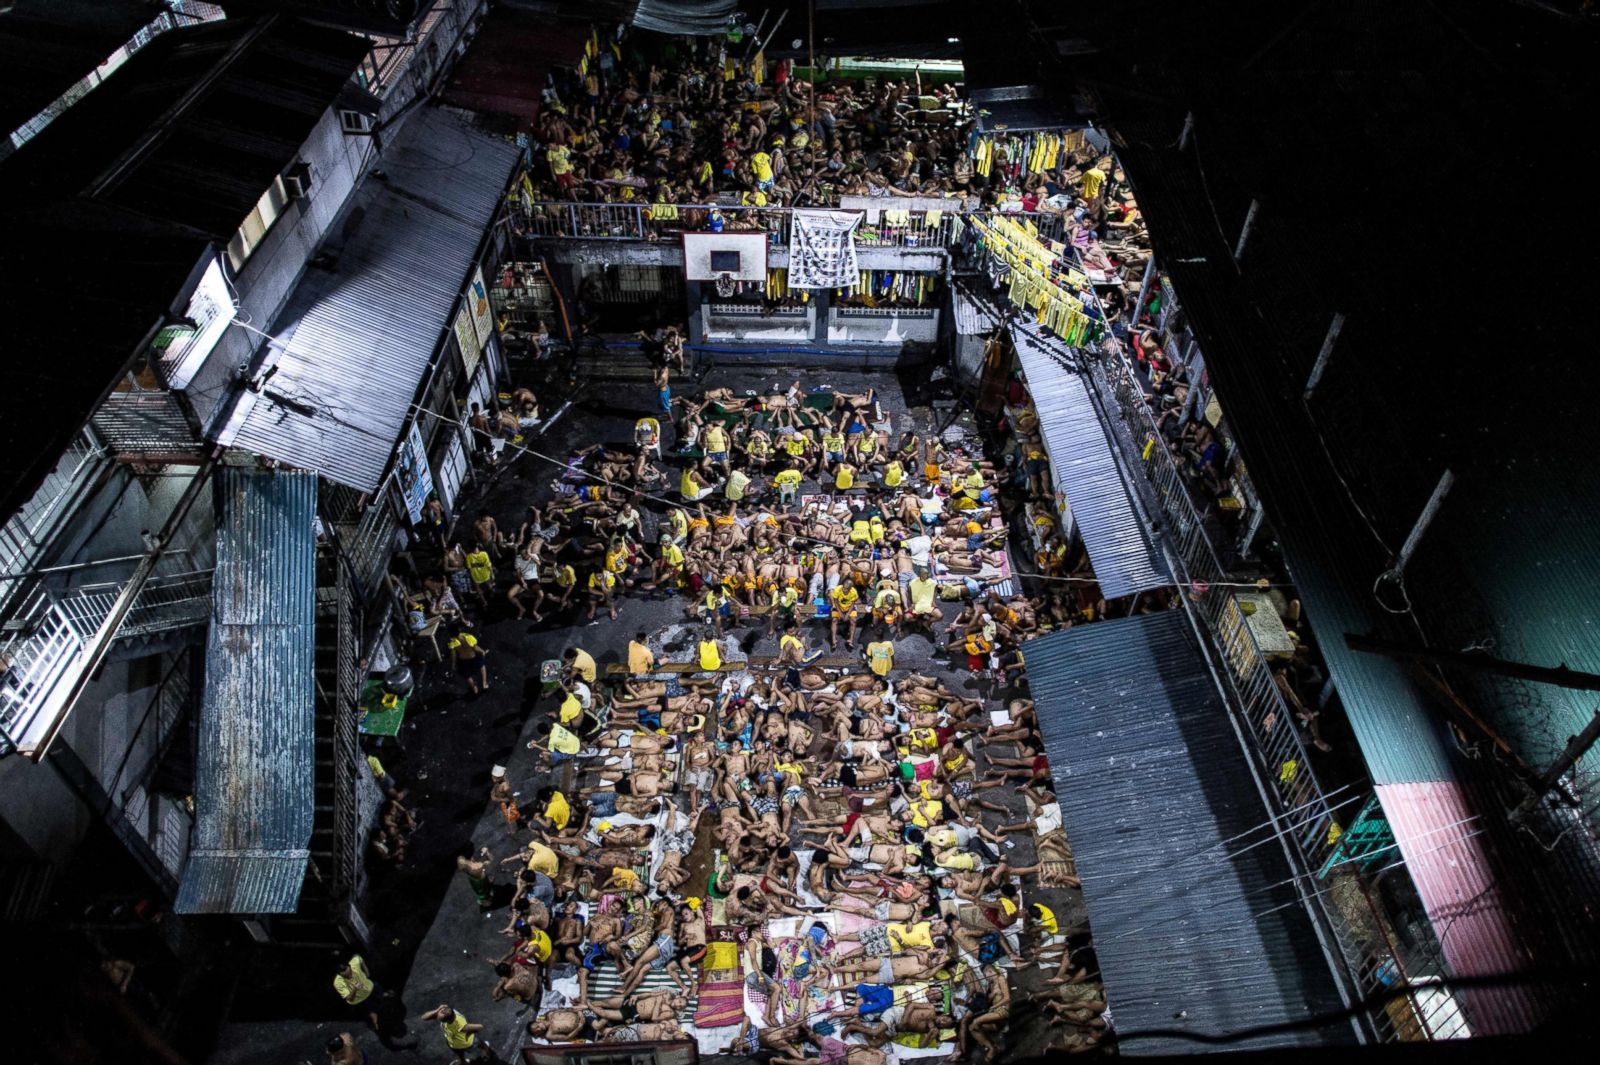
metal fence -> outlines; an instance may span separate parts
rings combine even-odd
[[[1212,544],[1189,480],[1170,451],[1139,386],[1132,366],[1119,347],[1104,358],[1084,361],[1104,415],[1119,419],[1126,432],[1110,431],[1131,467],[1142,471],[1165,523],[1166,541],[1180,579],[1184,605],[1212,641],[1220,673],[1270,795],[1277,825],[1296,856],[1302,897],[1332,940],[1356,998],[1384,1002],[1365,1011],[1370,1031],[1379,1040],[1425,1040],[1465,1034],[1458,1004],[1444,987],[1412,985],[1446,976],[1438,944],[1429,929],[1413,929],[1409,947],[1395,931],[1397,920],[1381,900],[1374,876],[1405,872],[1397,851],[1389,845],[1376,875],[1369,861],[1352,859],[1341,850],[1342,827],[1356,824],[1361,801],[1377,806],[1371,790],[1341,789],[1331,800],[1311,767],[1296,719],[1230,585],[1235,583]]]
[[[712,227],[712,210],[720,214],[725,232],[767,231],[773,244],[788,245],[792,208],[693,204],[541,202],[513,207],[513,218],[522,235],[533,237],[636,241],[673,240],[682,232],[702,232]],[[854,235],[857,247],[942,248],[956,243],[960,219],[990,217],[991,212],[956,213],[895,208],[893,199],[885,199],[883,208],[865,213]],[[1065,219],[1059,214],[1015,212],[1004,216],[1031,221],[1045,239],[1061,241],[1065,232]]]

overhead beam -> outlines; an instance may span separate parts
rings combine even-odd
[[[1538,666],[1502,659],[1476,652],[1459,652],[1430,648],[1369,636],[1345,633],[1345,643],[1352,650],[1438,665],[1442,665],[1495,674],[1582,691],[1600,691],[1600,675],[1572,670],[1563,664],[1553,667]]]

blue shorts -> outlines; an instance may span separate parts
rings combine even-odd
[[[707,451],[706,456],[710,461],[720,463],[726,463],[728,459],[728,451]]]
[[[554,766],[559,765],[565,762],[574,760],[577,756],[571,755],[556,751],[551,750],[548,752],[551,765]]]
[[[894,1004],[894,988],[879,984],[864,983],[857,985],[856,990],[860,1000],[858,1011],[861,1016],[882,1012]]]
[[[661,727],[661,712],[658,710],[652,711],[640,710],[638,718],[640,724],[653,731]]]

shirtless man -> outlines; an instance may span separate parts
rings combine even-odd
[[[580,1039],[587,1028],[589,1020],[582,1010],[567,1008],[556,1008],[528,1023],[526,1030],[530,1037],[545,1040],[551,1043],[569,1043]]]
[[[597,1033],[603,1038],[606,1031],[618,1025],[631,1025],[641,1022],[665,1022],[676,1023],[676,1018],[687,1008],[688,1000],[684,995],[664,990],[660,990],[631,997],[617,996],[605,999],[581,1002],[596,1018],[594,1026]]]
[[[491,992],[491,1000],[498,1001],[508,996],[519,1002],[526,1003],[530,1002],[539,989],[540,981],[537,967],[533,965],[499,962],[493,966],[498,979]]]
[[[963,1019],[959,1031],[958,1048],[961,1056],[966,1056],[969,1037],[978,1041],[985,1048],[984,1063],[993,1062],[998,1054],[998,1046],[991,1037],[997,1036],[1010,1015],[1011,994],[1006,974],[997,964],[981,970],[976,979],[983,985],[987,1008],[980,1012],[975,1006]]]

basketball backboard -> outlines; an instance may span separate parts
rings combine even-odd
[[[725,278],[735,282],[765,282],[767,274],[767,251],[769,234],[764,231],[686,232],[682,234],[686,279],[693,281],[717,281]]]

